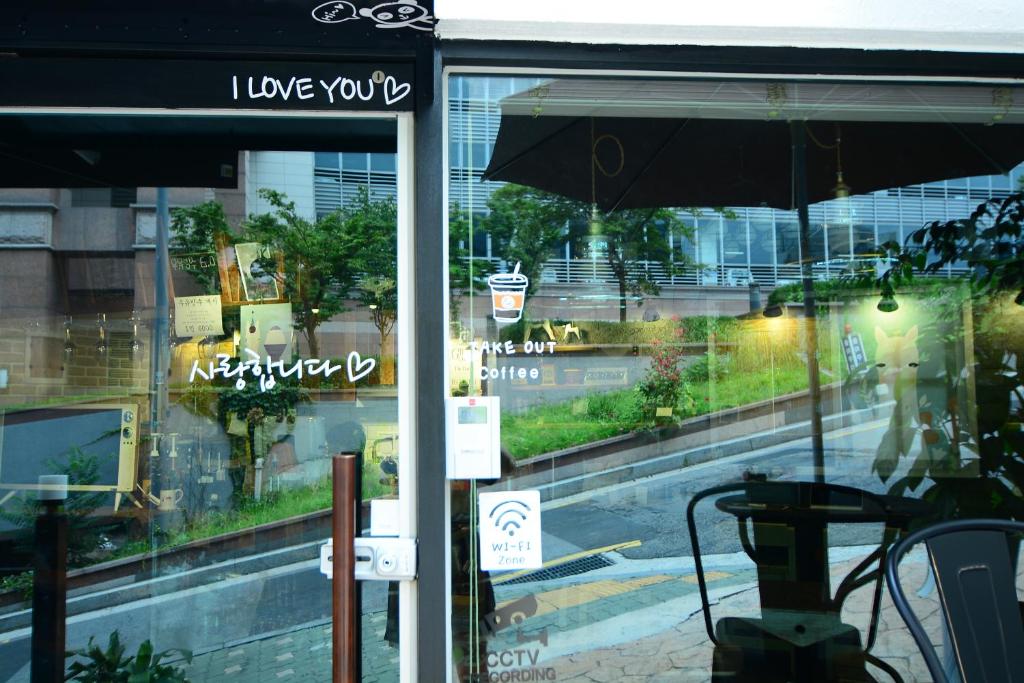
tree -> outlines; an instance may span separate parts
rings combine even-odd
[[[470,217],[456,203],[449,208],[449,229],[448,233],[449,255],[449,318],[454,323],[459,320],[459,297],[463,295],[471,297],[478,291],[486,290],[488,277],[494,270],[488,261],[473,258],[471,247]]]
[[[603,237],[607,245],[604,256],[618,284],[620,323],[627,320],[627,298],[630,293],[641,303],[643,295],[656,295],[661,291],[656,279],[658,267],[666,274],[679,273],[690,262],[679,252],[674,257],[667,235],[672,234],[688,237],[693,233],[692,228],[683,223],[672,210],[665,208],[652,209],[629,209],[602,214],[593,211],[587,229],[594,239]]]
[[[352,245],[352,265],[360,276],[357,285],[359,302],[370,311],[372,320],[379,333],[380,346],[381,384],[395,384],[395,354],[387,352],[387,342],[397,319],[397,205],[392,197],[374,201],[371,197],[367,187],[360,187],[355,200],[344,207],[340,213],[346,241]]]
[[[570,240],[604,241],[608,247],[600,249],[618,284],[620,321],[626,321],[627,299],[630,294],[638,298],[645,294],[656,294],[660,291],[652,265],[666,273],[680,272],[689,262],[680,253],[673,258],[667,235],[691,236],[692,230],[670,208],[630,209],[601,214],[589,204],[524,186],[509,184],[494,192],[488,201],[489,215],[484,224],[497,244],[503,259],[509,263],[521,263],[520,271],[530,279],[527,297],[535,291],[544,262],[559,245]]]
[[[513,264],[520,263],[520,272],[529,278],[527,299],[535,292],[545,260],[549,258],[552,251],[567,240],[569,224],[583,218],[583,204],[560,196],[524,186],[510,184],[496,190],[489,198],[487,204],[490,212],[483,222],[493,241],[495,250],[506,263]]]
[[[299,215],[293,202],[280,192],[263,187],[258,194],[274,208],[271,212],[250,217],[245,223],[240,241],[259,242],[267,247],[272,255],[263,266],[267,272],[274,273],[287,298],[296,306],[296,328],[304,332],[312,357],[319,357],[320,351],[317,330],[320,322],[346,310],[344,300],[356,282],[359,270],[353,255],[356,246],[346,225],[348,217],[343,209],[312,220]],[[283,273],[278,273],[277,254],[283,257]]]

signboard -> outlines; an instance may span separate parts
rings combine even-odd
[[[221,294],[199,296],[175,297],[174,308],[175,337],[188,337],[218,335],[223,335],[223,325],[221,301]]]
[[[536,490],[526,491],[510,491],[479,493],[480,568],[485,571],[542,568],[540,492]]]
[[[414,68],[411,62],[340,61],[332,63],[114,59],[77,59],[17,58],[0,60],[0,106],[17,106],[199,108],[353,111],[411,111],[414,107]]]
[[[859,333],[854,333],[846,334],[842,339],[842,346],[846,362],[849,370],[852,371],[865,365],[867,361],[864,347],[862,339]]]
[[[233,48],[298,48],[315,50],[362,49],[393,49],[414,43],[422,36],[432,36],[434,21],[434,0],[227,0],[179,0],[165,5],[126,0],[107,0],[85,3],[68,0],[6,0],[0,10],[0,45],[11,48],[73,43],[86,46],[130,44],[137,49],[170,48],[186,49],[213,48],[222,53]]]

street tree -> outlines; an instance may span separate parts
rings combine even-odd
[[[395,384],[395,355],[389,352],[387,343],[397,319],[397,206],[394,198],[373,199],[366,187],[360,187],[355,199],[340,211],[346,241],[352,245],[351,258],[352,265],[359,273],[356,294],[358,301],[370,311],[371,318],[379,333],[381,378],[381,384]]]
[[[692,237],[693,228],[680,219],[674,210],[664,208],[651,209],[626,209],[603,214],[591,209],[590,219],[585,225],[585,235],[577,231],[577,237],[589,241],[589,249],[597,249],[599,256],[605,260],[617,282],[619,303],[618,307],[620,323],[627,320],[628,299],[631,295],[640,306],[645,295],[655,296],[661,292],[657,277],[659,272],[664,275],[678,274],[692,262],[679,251],[674,254],[668,238],[669,234],[687,238]]]
[[[312,357],[319,357],[320,350],[317,332],[320,322],[346,310],[346,297],[356,283],[359,272],[353,256],[355,245],[346,225],[349,215],[343,208],[312,220],[298,214],[295,204],[282,193],[264,187],[257,192],[273,208],[269,212],[251,216],[243,225],[240,241],[258,242],[267,248],[268,257],[263,265],[265,272],[273,273],[284,293],[295,308],[296,326],[305,335]],[[280,272],[276,260],[280,254],[284,268]]]
[[[570,222],[581,220],[583,208],[581,203],[557,195],[521,185],[510,184],[497,189],[487,201],[489,213],[483,221],[484,227],[491,236],[494,252],[504,261],[512,266],[520,264],[519,272],[527,276],[529,281],[526,297],[530,297],[536,290],[544,262],[550,257],[553,250],[566,241]]]
[[[455,324],[459,319],[461,297],[473,297],[477,292],[486,290],[488,277],[494,270],[489,261],[474,257],[472,250],[472,223],[471,216],[456,204],[452,204],[449,209],[449,300],[449,318]]]

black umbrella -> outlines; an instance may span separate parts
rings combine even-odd
[[[716,110],[712,98],[700,104],[721,117],[599,116],[604,106],[617,111],[627,109],[635,94],[648,99],[636,111],[648,106],[671,112],[672,99],[657,100],[659,85],[634,85],[633,93],[621,90],[625,81],[605,85],[604,102],[588,101],[587,94],[571,93],[559,102],[560,84],[569,82],[557,82],[508,99],[512,107],[535,100],[528,114],[504,112],[493,152],[482,179],[518,183],[594,204],[603,211],[631,208],[723,206],[762,206],[798,210],[811,417],[814,479],[824,481],[824,457],[813,278],[811,267],[808,204],[848,194],[847,180],[859,193],[951,178],[1007,172],[1024,160],[1024,127],[1004,122],[1012,99],[994,91],[991,102],[997,103],[987,122],[954,121],[926,103],[903,121],[856,120],[857,99],[842,120],[812,120],[794,113],[784,122],[772,103],[772,91],[758,102],[765,113],[751,116],[750,87],[741,86],[726,95],[737,99]],[[957,114],[978,117],[974,102]],[[565,115],[588,106],[595,115]],[[846,104],[835,98],[837,112]],[[683,108],[693,110],[693,98]],[[822,115],[812,106],[805,111]],[[547,99],[553,89],[557,97]]]
[[[784,209],[797,209],[790,123],[777,120],[621,117],[580,117],[513,115],[503,116],[491,160],[482,178],[520,183],[582,201],[595,203],[601,210],[675,206],[763,206]],[[833,198],[840,162],[845,180],[859,193],[951,178],[1006,173],[1024,159],[1024,130],[1017,126],[935,122],[813,121],[798,124],[808,139],[805,157],[807,202],[812,203]]]

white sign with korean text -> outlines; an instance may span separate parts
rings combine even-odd
[[[479,493],[479,504],[480,567],[483,571],[532,569],[542,567],[540,492],[536,490],[526,491],[510,491]]]
[[[223,335],[223,327],[221,294],[198,296],[176,297],[174,317],[175,327],[175,336],[180,337],[188,337],[218,335]]]

